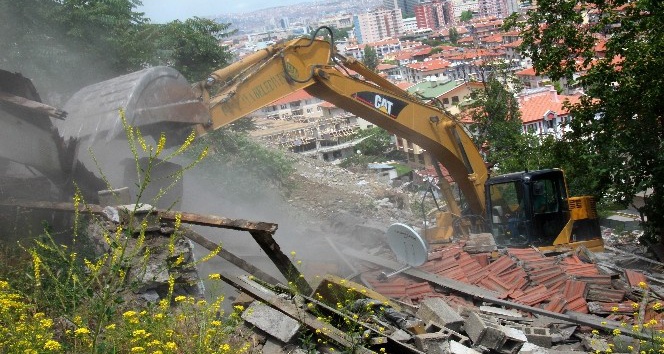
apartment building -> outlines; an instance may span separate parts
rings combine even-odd
[[[455,19],[459,19],[462,13],[466,11],[470,11],[474,13],[479,13],[479,0],[452,0],[453,14]]]
[[[420,0],[384,0],[383,5],[386,9],[393,10],[400,9],[402,13],[408,16],[414,15],[415,10],[415,6],[420,3]]]
[[[450,2],[434,1],[430,1],[419,4],[415,7],[415,14],[418,28],[436,30],[452,22],[451,13],[449,6]]]
[[[400,9],[390,10],[382,8],[354,16],[354,31],[357,41],[361,44],[374,42],[378,42],[388,37],[397,38],[403,34],[403,24],[402,13]]]

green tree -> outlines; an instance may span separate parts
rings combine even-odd
[[[229,35],[229,24],[221,24],[212,20],[195,17],[182,22],[177,20],[166,24],[162,31],[160,47],[166,54],[166,62],[175,68],[191,81],[197,81],[204,80],[211,72],[227,65],[232,58],[229,52],[218,43],[220,39]]]
[[[355,146],[355,149],[360,151],[364,155],[375,156],[377,157],[382,156],[394,149],[392,141],[392,134],[379,127],[373,127],[368,129],[360,130],[354,134],[356,139],[366,138]]]
[[[460,38],[460,36],[457,29],[454,27],[453,27],[449,29],[449,41],[454,44],[458,44],[457,43]]]
[[[473,15],[472,11],[468,10],[464,11],[463,11],[460,16],[460,21],[462,22],[466,22],[470,21],[473,17]]]
[[[136,0],[93,0],[89,1],[73,0],[28,0],[22,1],[0,0],[0,44],[3,49],[0,53],[0,61],[3,69],[20,72],[25,76],[35,79],[36,84],[47,91],[56,91],[66,94],[84,85],[140,68],[145,59],[133,60],[152,50],[152,41],[148,38],[140,35],[141,29],[148,23],[143,14],[134,10],[140,2]]]
[[[496,164],[499,172],[504,173],[524,170],[528,165],[528,153],[533,143],[528,135],[522,134],[522,121],[518,103],[513,93],[508,90],[495,74],[491,74],[484,82],[484,87],[471,93],[472,102],[467,111],[473,122],[469,127],[476,145],[482,148],[487,162],[492,165]]]
[[[364,65],[368,67],[369,69],[374,70],[378,65],[378,57],[376,51],[372,46],[366,45],[364,49],[363,57],[363,61]]]
[[[664,33],[661,29],[664,18],[664,3],[658,0],[610,1],[542,0],[537,2],[538,8],[529,12],[526,22],[517,22],[515,15],[506,22],[507,28],[521,28],[523,38],[522,51],[532,58],[535,69],[555,80],[562,78],[571,79],[574,73],[581,69],[586,72],[577,80],[586,93],[579,103],[569,108],[572,118],[564,138],[572,154],[567,157],[584,161],[583,165],[576,166],[578,170],[568,171],[569,180],[592,176],[580,192],[587,192],[623,206],[629,205],[637,193],[647,192],[644,206],[637,208],[641,214],[646,238],[663,240],[664,227],[664,77],[657,74],[664,65]],[[594,47],[598,40],[604,41],[606,50],[603,56],[595,55]]]

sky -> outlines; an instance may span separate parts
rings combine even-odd
[[[137,9],[140,12],[144,12],[149,19],[154,23],[163,23],[175,20],[184,20],[193,16],[206,17],[231,13],[246,12],[264,8],[274,7],[299,3],[306,0],[236,0],[232,1],[228,0],[142,0],[143,5]]]

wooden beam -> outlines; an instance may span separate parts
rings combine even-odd
[[[284,277],[298,289],[298,291],[307,296],[312,294],[313,290],[304,277],[293,263],[291,259],[282,252],[279,246],[273,238],[271,233],[263,231],[250,231],[250,233],[254,239],[263,250],[277,267]]]
[[[67,113],[64,111],[56,108],[45,104],[40,102],[35,101],[19,96],[14,95],[6,92],[0,91],[0,102],[5,102],[17,106],[25,108],[38,113],[42,113],[46,114],[51,117],[62,120],[66,119]]]
[[[278,224],[263,222],[256,222],[240,219],[232,219],[218,216],[206,215],[175,211],[157,210],[158,215],[165,220],[175,221],[176,215],[181,214],[181,222],[191,224],[229,229],[243,231],[260,231],[267,232],[272,234],[276,232]]]

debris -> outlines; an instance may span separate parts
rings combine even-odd
[[[449,336],[444,333],[440,332],[436,332],[434,333],[430,333],[418,334],[414,336],[414,341],[416,348],[428,354],[443,354],[447,352],[444,349],[444,344],[448,343]]]
[[[430,321],[458,332],[461,331],[464,319],[444,301],[440,298],[427,298],[420,303],[420,307],[416,314],[417,317],[425,321]]]
[[[242,318],[271,336],[285,343],[290,342],[297,333],[300,327],[300,325],[298,321],[285,315],[281,312],[273,309],[271,307],[256,301],[242,313]]]

